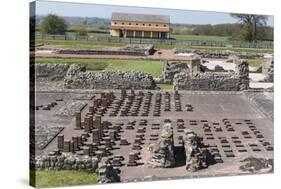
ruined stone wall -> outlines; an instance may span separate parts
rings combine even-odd
[[[266,73],[266,76],[265,81],[268,82],[273,82],[274,80],[274,63],[273,59],[268,60],[266,63],[264,63],[262,71],[265,75]]]
[[[182,73],[180,73],[175,75],[174,82],[174,88],[177,90],[204,90],[225,91],[238,91],[239,89],[239,77],[230,73],[202,73],[194,75],[190,74]]]
[[[70,66],[69,64],[35,64],[35,74],[36,80],[43,80],[54,81],[58,81],[63,80]]]
[[[183,71],[184,70],[188,71],[189,69],[188,64],[186,63],[178,62],[174,62],[168,63],[170,62],[166,61],[164,63],[163,69],[164,67],[163,72],[163,81],[166,83],[173,83],[174,75]]]
[[[208,69],[206,66],[202,65],[202,62],[200,58],[194,58],[193,60],[192,58],[191,64],[185,63],[187,62],[172,62],[170,63],[167,61],[164,62],[163,71],[163,82],[165,83],[172,84],[174,80],[174,76],[179,73],[181,72],[185,72],[187,73],[192,72],[194,75],[194,73],[207,72],[227,72],[227,70],[224,70],[224,68],[218,65],[214,67],[216,68],[213,70]]]
[[[239,90],[245,90],[249,89],[249,81],[250,83],[249,74],[249,66],[247,62],[243,60],[241,60],[236,63],[236,71],[235,69],[237,76],[238,74],[239,80]]]
[[[119,71],[113,72],[96,72],[86,71],[86,67],[75,64],[36,64],[36,80],[57,81],[64,81],[64,87],[70,89],[141,89],[147,89],[151,90],[158,89],[156,84],[151,75],[141,72],[136,72],[132,71],[124,72]]]
[[[92,172],[96,172],[98,165],[99,162],[97,158],[93,157],[86,156],[82,156],[70,154],[58,154],[54,155],[47,155],[37,156],[35,166],[37,170],[84,170]]]
[[[225,91],[234,91],[247,90],[249,87],[249,67],[247,62],[243,61],[238,61],[236,65],[236,72],[200,72],[198,69],[195,73],[193,69],[190,73],[182,72],[175,75],[174,80],[174,89],[179,90],[202,90]]]
[[[76,65],[72,65],[68,71],[65,78],[65,88],[72,89],[78,89],[76,88],[85,89],[150,89],[152,90],[157,88],[156,84],[153,79],[151,75],[141,72],[119,72],[121,71],[113,72],[97,72],[99,73],[82,71],[80,67]]]

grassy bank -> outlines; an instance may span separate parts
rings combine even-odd
[[[247,59],[247,61],[249,64],[250,65],[255,66],[259,65],[263,63],[263,60],[261,59]]]
[[[148,73],[155,77],[159,77],[161,75],[163,62],[156,60],[130,60],[108,59],[97,59],[77,58],[36,58],[35,61],[36,63],[67,64],[78,64],[85,65],[87,69],[87,70],[96,71],[103,71],[101,70],[110,71],[139,71]]]
[[[37,186],[35,187],[57,187],[64,186],[79,185],[96,184],[99,177],[95,174],[82,171],[35,171],[37,172],[31,171],[31,177],[35,177],[35,184],[32,180],[33,183],[30,184]]]

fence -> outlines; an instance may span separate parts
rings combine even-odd
[[[162,39],[157,39],[129,38],[107,37],[85,36],[77,36],[59,35],[37,34],[35,36],[36,39],[41,39],[62,40],[74,40],[91,41],[112,42],[122,42],[132,44],[152,44],[157,45],[155,44],[166,45],[174,45],[195,46],[199,46],[220,47],[226,47],[247,48],[273,48],[273,42],[261,42],[253,43],[238,41],[222,41],[200,40],[184,40]]]

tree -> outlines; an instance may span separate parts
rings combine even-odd
[[[65,34],[65,33],[67,29],[67,25],[65,20],[56,15],[50,14],[44,18],[40,25],[40,27],[41,33],[46,34]]]
[[[75,35],[78,36],[87,36],[88,34],[88,32],[84,25],[80,24],[78,24],[74,27]]]
[[[240,31],[240,36],[239,34],[240,39],[246,40],[247,41],[251,41],[249,42],[253,41],[252,30],[252,25],[243,25],[243,26]]]
[[[243,27],[244,30],[248,29],[248,32],[252,33],[250,38],[247,33],[246,37],[247,35],[247,39],[244,40],[247,40],[251,42],[256,42],[257,38],[257,31],[258,27],[267,25],[266,24],[266,22],[268,18],[268,16],[262,15],[243,14],[242,14],[231,14],[232,17],[238,19],[240,23],[241,23],[248,26],[247,27]],[[242,32],[246,33],[245,31]]]

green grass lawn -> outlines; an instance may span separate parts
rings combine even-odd
[[[157,86],[158,86],[162,89],[160,90],[168,91],[173,89],[173,84],[157,84]]]
[[[250,64],[248,65],[257,66],[263,63],[263,60],[261,59],[247,59],[247,62]]]
[[[35,171],[37,172],[32,171],[30,172],[31,176],[35,176],[36,179],[31,182],[31,185],[38,187],[57,187],[64,186],[79,185],[96,184],[99,177],[95,174],[82,171],[67,171],[63,170],[65,171]]]
[[[148,73],[155,77],[159,77],[161,75],[163,62],[156,60],[130,60],[108,59],[97,59],[75,58],[35,58],[35,63],[44,63],[71,64],[78,64],[85,65],[87,69],[88,70],[95,71],[99,71],[103,70],[108,71],[118,71],[116,70],[125,71],[139,71]]]
[[[171,37],[176,39],[177,40],[201,40],[218,41],[228,41],[228,37],[224,36],[209,36],[199,35],[195,35],[179,34],[171,34]]]

